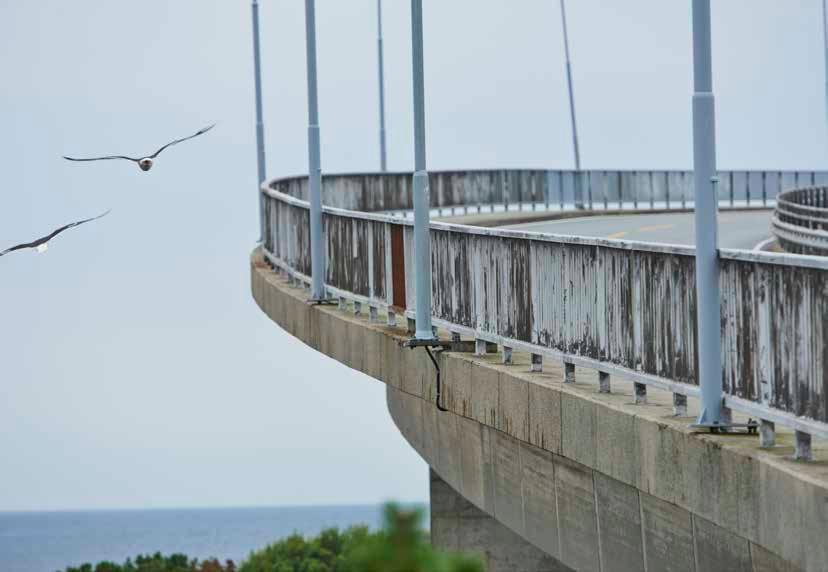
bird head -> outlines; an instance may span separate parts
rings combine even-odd
[[[144,171],[148,171],[152,168],[153,163],[152,159],[148,158],[144,158],[139,161],[138,162],[140,168]]]

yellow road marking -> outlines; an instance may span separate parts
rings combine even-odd
[[[628,234],[628,232],[624,231],[619,232],[615,233],[608,235],[607,234],[607,238],[614,239],[622,238]]]
[[[673,224],[662,224],[660,225],[655,225],[642,227],[638,229],[638,232],[651,232],[664,230],[668,230],[673,228],[676,226]]]

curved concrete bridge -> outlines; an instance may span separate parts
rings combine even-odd
[[[657,315],[663,326],[644,335],[635,324],[655,319],[656,306],[642,305],[618,318],[597,340],[614,339],[602,349],[587,345],[558,345],[556,336],[567,338],[569,331],[547,332],[547,339],[533,335],[546,317],[532,314],[524,327],[509,320],[508,304],[527,300],[518,291],[501,293],[489,324],[475,329],[451,302],[467,290],[458,280],[435,285],[435,311],[441,339],[454,341],[450,348],[435,355],[443,381],[443,413],[436,407],[436,371],[426,352],[403,347],[411,333],[396,320],[412,311],[406,286],[410,276],[400,258],[408,249],[405,224],[393,217],[345,210],[336,206],[388,211],[405,208],[405,176],[335,176],[326,181],[325,215],[328,252],[327,288],[340,300],[339,307],[307,305],[307,232],[302,179],[279,180],[265,190],[264,246],[251,255],[252,294],[270,319],[312,347],[387,384],[388,407],[396,426],[432,469],[432,539],[439,546],[482,553],[490,571],[594,570],[713,571],[825,570],[828,562],[828,453],[823,442],[809,438],[824,436],[824,339],[784,338],[783,343],[816,376],[781,399],[788,386],[780,357],[738,353],[762,346],[769,293],[749,299],[755,311],[741,312],[733,327],[751,329],[755,345],[742,346],[735,335],[722,339],[736,346],[726,399],[737,421],[759,413],[764,426],[763,443],[755,436],[697,434],[689,427],[697,413],[692,368],[692,339],[659,340],[648,336],[671,333],[692,338],[692,321],[678,314],[694,306],[673,303],[681,288],[652,289],[637,274],[628,299],[650,296],[672,310]],[[666,272],[674,288],[693,272],[682,249],[612,240],[555,238],[547,252],[552,256],[584,248],[600,253],[589,277],[608,286],[596,293],[609,298],[614,287],[622,296],[629,274],[616,284],[609,268],[624,256],[638,256],[654,275]],[[789,258],[732,251],[723,263],[734,267],[733,283],[772,289],[776,273],[796,273],[806,300],[821,333],[826,264],[809,256]],[[503,203],[485,180],[497,182],[497,175],[438,175],[436,188],[469,189]],[[480,228],[464,238],[461,227],[435,224],[431,230],[468,241],[487,236]],[[494,237],[517,253],[521,241],[540,240],[516,230]],[[801,315],[794,305],[775,315],[773,330],[784,337],[788,316]],[[547,193],[542,177],[507,174],[501,181],[513,177]],[[517,278],[535,284],[547,269],[527,267]],[[573,314],[587,330],[602,314],[585,311]],[[448,244],[438,237],[431,257],[439,267]],[[793,461],[805,438],[815,462]],[[610,315],[614,310],[597,296],[589,299]],[[463,279],[462,262],[455,257],[455,280]],[[768,378],[746,375],[770,367]],[[585,307],[585,301],[568,297],[561,307],[576,303]],[[811,328],[812,321],[798,321],[797,328]],[[771,396],[760,391],[766,384],[774,388]],[[624,354],[612,354],[623,341]],[[502,270],[512,277],[514,265]],[[675,349],[688,348],[689,358]]]

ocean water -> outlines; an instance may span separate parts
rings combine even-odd
[[[139,510],[70,512],[0,512],[0,572],[52,572],[87,562],[95,563],[102,560],[119,562],[142,553],[183,553],[199,559],[216,557],[221,560],[232,559],[238,564],[252,551],[295,532],[313,536],[325,528],[336,526],[342,528],[362,523],[376,529],[381,525],[382,505],[355,506],[272,507],[266,508]]]

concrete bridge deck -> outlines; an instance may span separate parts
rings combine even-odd
[[[688,428],[688,418],[672,417],[671,393],[650,391],[647,405],[634,405],[632,384],[613,380],[612,394],[598,394],[597,373],[578,369],[575,384],[564,384],[561,366],[545,363],[543,373],[529,373],[529,356],[515,353],[512,365],[501,365],[499,355],[477,357],[464,353],[441,353],[438,359],[444,373],[446,414],[434,407],[435,372],[424,351],[401,348],[408,335],[404,329],[369,323],[366,317],[324,306],[307,306],[307,290],[291,286],[254,253],[251,270],[253,296],[263,311],[286,330],[318,350],[387,384],[388,407],[396,426],[445,483],[479,509],[554,560],[544,559],[525,551],[532,563],[497,557],[498,546],[490,545],[489,570],[662,570],[715,571],[825,570],[828,562],[828,450],[823,442],[815,441],[815,463],[793,462],[793,435],[780,428],[774,449],[760,450],[757,437],[696,434]],[[454,526],[450,542],[437,526],[437,542],[459,548],[479,549],[479,526],[465,532]],[[688,417],[695,415],[697,405],[690,398]],[[445,523],[452,520],[438,510]]]

